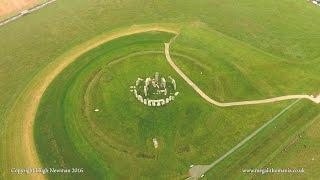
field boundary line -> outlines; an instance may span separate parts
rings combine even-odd
[[[0,22],[0,27],[16,20],[18,20],[18,19],[31,13],[39,10],[54,2],[58,1],[56,0],[51,0],[47,1],[43,3],[37,5],[31,8],[25,10],[19,11],[21,12],[13,16],[8,18],[1,21]]]
[[[235,146],[226,153],[209,165],[198,165],[194,166],[189,170],[190,174],[190,177],[187,179],[196,179],[200,177],[205,173],[222,161],[231,154],[235,151],[241,147],[255,136],[273,122],[277,119],[287,111],[300,101],[302,99],[297,99],[292,103],[290,104],[281,111],[267,122],[257,129],[252,133]]]
[[[170,46],[177,36],[175,36],[175,37],[171,39],[169,43],[165,43],[165,50],[164,50],[166,58],[168,62],[171,66],[188,84],[204,99],[208,102],[217,106],[224,107],[236,106],[251,105],[261,104],[272,103],[280,101],[296,99],[307,99],[314,102],[315,103],[319,104],[320,102],[320,94],[316,97],[315,97],[311,95],[289,95],[271,98],[256,100],[250,100],[234,102],[226,102],[228,103],[219,102],[211,98],[198,87],[186,74],[184,74],[182,70],[175,64],[170,55]]]
[[[314,121],[320,120],[320,113],[311,120],[302,126],[294,133],[283,143],[272,153],[263,161],[257,166],[257,168],[261,168],[267,164],[267,163],[272,161],[275,157],[279,155],[280,152],[281,154],[281,150],[283,150],[286,146],[290,145],[290,141],[291,142],[299,135],[304,131],[311,127],[312,124],[316,122]]]

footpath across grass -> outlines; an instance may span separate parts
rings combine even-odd
[[[187,178],[190,164],[204,164],[212,162],[239,141],[265,122],[276,112],[284,107],[287,103],[231,108],[220,108],[210,105],[199,97],[189,85],[185,83],[167,63],[163,51],[163,43],[168,41],[174,35],[163,33],[155,33],[151,32],[124,37],[112,41],[90,51],[82,56],[59,75],[57,79],[50,85],[43,98],[37,113],[35,130],[37,149],[40,155],[41,162],[46,166],[57,167],[65,167],[82,166],[86,169],[84,177],[79,174],[69,174],[64,177],[71,178],[137,178],[153,178],[157,179],[170,178]],[[171,75],[177,82],[179,94],[174,102],[159,108],[148,107],[138,102],[129,89],[138,77],[150,76],[156,72]],[[134,52],[155,50],[154,54],[137,55],[109,65],[108,63]],[[155,150],[151,140],[156,137],[159,141],[159,148]],[[56,178],[60,175],[48,174],[52,178]],[[99,112],[93,111],[99,108]]]

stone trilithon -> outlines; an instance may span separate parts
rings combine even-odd
[[[177,89],[176,81],[170,76],[167,77],[167,79],[163,76],[161,76],[157,71],[154,76],[145,78],[146,79],[139,78],[136,80],[135,85],[130,87],[130,91],[134,94],[138,101],[139,101],[144,104],[144,105],[149,106],[157,107],[165,105],[173,101],[178,94]]]

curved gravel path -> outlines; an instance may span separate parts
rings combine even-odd
[[[259,104],[272,103],[280,101],[296,99],[307,99],[314,102],[315,103],[319,104],[320,102],[320,96],[319,94],[316,98],[310,95],[289,95],[271,98],[258,100],[253,100],[234,102],[229,102],[227,103],[219,102],[211,98],[206,94],[191,80],[189,78],[186,74],[184,74],[180,68],[175,64],[170,55],[170,44],[174,41],[174,37],[169,43],[165,43],[165,55],[167,60],[171,66],[188,84],[204,99],[208,102],[217,106],[224,107],[234,106],[251,105]]]
[[[284,109],[278,114],[258,129],[248,136],[238,144],[234,147],[228,151],[228,152],[212,163],[208,165],[195,165],[189,169],[189,178],[186,180],[198,179],[208,171],[227,157],[248,141],[271,123],[274,121],[302,99],[307,99],[315,103],[320,104],[320,94],[316,97],[309,95],[289,95],[271,98],[266,99],[246,101],[232,102],[225,103],[219,102],[211,98],[207,95],[185,74],[182,71],[173,61],[170,55],[170,45],[175,39],[177,36],[175,38],[171,39],[169,43],[165,43],[165,55],[168,62],[171,66],[190,86],[204,99],[208,102],[217,106],[224,107],[235,106],[260,104],[271,103],[280,101],[296,99],[296,100]]]

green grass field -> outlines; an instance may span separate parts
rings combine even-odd
[[[305,176],[316,179],[320,176],[318,171],[319,167],[319,163],[316,162],[319,160],[319,155],[318,151],[319,145],[319,130],[318,132],[319,124],[319,116],[313,120],[308,124],[301,126],[299,130],[288,142],[285,149],[282,149],[282,151],[275,155],[274,160],[269,163],[268,166],[277,167],[279,168],[284,167],[297,167],[304,168],[306,174]],[[288,176],[291,178],[298,178],[302,175],[293,174]],[[276,177],[276,175],[270,175],[265,177],[271,179]],[[286,178],[286,176],[282,175],[281,178]]]
[[[223,153],[222,149],[227,149],[237,140],[227,137],[237,135],[239,139],[263,122],[270,115],[266,114],[264,119],[254,121],[255,114],[260,114],[263,108],[246,108],[247,111],[255,111],[240,119],[245,119],[241,126],[235,126],[233,121],[240,121],[236,114],[236,110],[226,110],[212,107],[202,100],[182,81],[178,81],[179,87],[182,91],[176,102],[160,109],[146,108],[137,101],[129,90],[129,86],[134,83],[137,77],[145,77],[159,70],[163,73],[179,79],[175,72],[167,65],[162,51],[164,42],[170,39],[170,34],[146,34],[115,40],[84,55],[73,64],[53,82],[43,99],[36,118],[36,139],[38,143],[38,150],[44,164],[50,167],[70,167],[82,165],[87,168],[88,173],[101,178],[105,176],[122,179],[132,177],[153,177],[158,179],[165,178],[179,178],[187,177],[188,166],[193,162],[208,162],[219,154]],[[154,54],[138,55],[110,65],[107,64],[133,52],[146,51],[161,51]],[[153,137],[160,139],[160,148],[155,151],[152,142]],[[230,135],[225,137],[221,136],[225,130],[230,131]],[[275,112],[281,105],[272,107]],[[220,135],[208,138],[212,133]],[[218,139],[226,141],[222,144],[218,143]],[[94,112],[94,108],[99,108],[100,112]],[[220,123],[219,118],[226,123]],[[67,153],[63,149],[70,150]],[[203,152],[209,156],[203,156]],[[228,120],[223,119],[228,116]]]
[[[152,26],[170,29],[179,33],[171,48],[172,59],[204,92],[214,99],[225,102],[260,99],[291,94],[320,94],[320,54],[319,50],[320,8],[304,1],[254,1],[250,0],[232,1],[205,0],[190,2],[180,0],[168,1],[131,0],[127,1],[80,0],[72,1],[61,0],[45,8],[0,28],[0,179],[17,179],[10,169],[32,165],[28,151],[24,145],[28,140],[25,128],[30,126],[24,116],[33,99],[41,98],[32,126],[36,151],[42,167],[71,168],[82,168],[86,171],[82,174],[47,174],[48,179],[187,179],[190,164],[210,164],[293,102],[289,101],[260,105],[224,108],[213,106],[202,99],[170,66],[165,59],[164,46],[175,34],[155,31],[125,36],[103,43],[97,47],[87,48],[103,37],[131,28]],[[256,136],[208,172],[204,178],[233,179],[319,178],[318,143],[319,105],[301,100]],[[159,108],[147,107],[137,101],[129,89],[138,77],[148,77],[156,72],[174,77],[180,93],[174,102]],[[296,175],[260,174],[246,174],[241,171],[246,168],[276,167],[281,168],[296,168],[303,167],[307,173]],[[33,92],[40,88],[50,74],[69,57],[77,58],[53,79],[42,97],[34,97]],[[159,149],[154,149],[152,140],[155,136],[159,142]],[[79,57],[71,55],[78,52],[85,52]],[[18,178],[33,178],[27,175]]]

